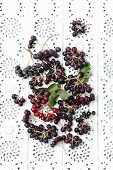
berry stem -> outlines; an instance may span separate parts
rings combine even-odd
[[[43,52],[44,47],[47,43],[49,40],[50,39],[55,36],[59,36],[59,34],[56,34],[52,35],[49,37],[48,38],[43,45],[42,50]]]
[[[41,46],[43,46],[43,44],[38,42],[38,40],[36,43]],[[44,45],[46,45],[48,49],[50,49],[48,45],[46,44]]]
[[[20,86],[20,88],[17,95],[18,99],[20,98],[21,88]]]
[[[63,141],[62,144],[58,144],[64,151],[67,156],[68,156],[68,154],[65,148],[64,149]]]
[[[46,138],[48,135],[48,131],[47,131],[43,133],[43,137]]]
[[[24,48],[24,49],[30,53],[30,58],[27,65],[28,66],[31,59],[32,59],[32,62],[34,65],[33,54],[30,49]]]

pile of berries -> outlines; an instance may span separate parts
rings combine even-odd
[[[86,134],[90,131],[90,127],[87,122],[86,120],[90,118],[91,115],[95,115],[96,114],[95,111],[90,112],[90,111],[86,112],[82,112],[82,115],[80,117],[76,118],[77,126],[74,130],[76,134],[77,133],[80,135]]]
[[[19,77],[23,77],[24,79],[28,79],[26,78],[34,76],[39,76],[39,78],[41,74],[47,71],[49,72],[49,71],[50,66],[51,67],[55,67],[55,64],[57,68],[60,67],[60,62],[57,60],[53,59],[54,58],[58,58],[59,56],[59,52],[61,51],[60,47],[56,47],[58,48],[48,50],[40,51],[36,54],[33,54],[30,49],[32,48],[30,48],[26,51],[29,51],[33,58],[33,59],[37,60],[37,62],[31,66],[29,64],[26,68],[22,69],[18,64],[15,68],[15,72]],[[34,37],[35,41],[37,38],[34,36],[32,36],[31,37],[30,42],[33,38],[32,37]],[[47,77],[47,81],[49,84],[49,78],[48,79]],[[50,58],[53,57],[52,59],[50,63]],[[49,77],[49,73],[48,74],[47,76]],[[31,45],[30,43],[28,46]],[[39,62],[40,61],[42,62]],[[51,70],[52,72],[52,69]]]
[[[34,44],[35,44],[36,39],[37,40],[36,36],[32,35],[34,36],[31,36],[30,41],[29,39],[28,49],[32,49]]]
[[[92,116],[90,115],[95,115],[95,111],[89,112],[91,111],[82,112],[80,116],[76,117],[77,110],[82,106],[88,105],[95,100],[95,95],[93,94],[91,86],[87,83],[89,78],[90,67],[90,63],[87,62],[85,58],[85,54],[83,51],[79,52],[76,47],[66,47],[64,52],[62,54],[64,56],[65,66],[73,67],[76,73],[67,76],[65,68],[58,59],[61,54],[61,47],[57,47],[53,49],[47,49],[39,51],[33,55],[32,49],[36,45],[37,37],[35,36],[31,36],[28,47],[28,51],[34,61],[33,65],[29,65],[23,69],[18,65],[15,68],[15,73],[20,77],[25,79],[29,78],[29,86],[31,90],[31,94],[28,95],[28,99],[30,100],[31,105],[31,111],[25,109],[24,115],[22,120],[31,138],[38,140],[41,142],[47,143],[50,142],[50,147],[55,147],[58,143],[63,142],[61,143],[69,144],[69,147],[73,149],[79,146],[82,142],[81,135],[87,134],[91,129],[90,124],[89,126],[88,119]],[[80,21],[73,21],[72,24],[73,36],[77,35],[85,32],[85,25]],[[39,124],[35,125],[30,121],[32,116],[37,119],[41,119],[47,125]],[[18,99],[17,95],[13,94],[12,97],[17,104],[23,105],[22,101],[26,102],[24,98]],[[61,127],[58,126],[61,125]]]
[[[75,37],[78,35],[86,32],[86,27],[85,23],[84,23],[80,20],[73,20],[71,24],[72,24],[71,29],[73,31],[72,36]]]
[[[27,129],[29,126],[29,120],[31,113],[30,111],[26,109],[24,112],[24,115],[22,121],[26,124],[24,124]]]
[[[18,106],[23,106],[24,102],[25,104],[25,100],[22,96],[21,98],[16,94],[12,94],[12,98],[14,101],[14,103],[20,105]]]
[[[48,60],[52,57],[57,58],[59,57],[59,54],[58,54],[61,50],[61,48],[59,47],[54,48],[56,49],[51,49],[49,50],[47,49],[43,51],[39,51],[39,52],[33,55],[33,58],[39,61],[50,61]]]
[[[44,114],[42,111],[47,105],[48,98],[50,94],[49,92],[42,88],[41,90],[40,88],[40,91],[35,90],[35,92],[32,96],[32,94],[28,95],[28,99],[29,98],[32,105],[31,111],[33,112],[34,116],[39,118],[44,121],[48,121],[53,120],[56,116],[55,109],[52,109],[54,110],[50,113],[48,113]]]
[[[50,146],[53,147],[55,147],[55,145],[62,141],[63,142],[66,144],[70,144],[69,148],[70,146],[71,149],[75,149],[74,148],[79,146],[82,142],[82,139],[78,136],[74,136],[70,133],[66,134],[68,135],[64,135],[56,137],[52,142]]]
[[[75,70],[79,70],[78,69],[83,67],[86,63],[85,58],[84,59],[85,55],[85,54],[82,50],[81,52],[77,51],[77,48],[75,47],[69,48],[71,47],[66,47],[65,51],[63,53],[65,64],[67,66],[75,67],[74,68]]]
[[[30,138],[33,138],[40,141],[41,142],[48,143],[48,141],[54,137],[58,136],[58,132],[57,134],[58,128],[57,130],[56,126],[52,125],[52,127],[49,123],[46,127],[46,129],[41,123],[39,126],[31,124],[30,123],[28,130],[27,130],[30,135]]]

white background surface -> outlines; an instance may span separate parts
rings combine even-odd
[[[34,1],[26,0],[0,0],[0,93],[0,166],[0,170],[45,170],[43,169],[52,170],[76,170],[74,169],[83,170],[113,170],[113,21],[112,16],[113,18],[112,0],[43,0],[32,0]],[[11,99],[11,93],[17,93],[20,86],[22,89],[22,94],[26,99],[29,89],[27,80],[24,81],[16,76],[14,72],[14,65],[19,64],[25,66],[28,59],[28,53],[22,53],[23,47],[26,47],[30,36],[35,33],[42,44],[50,35],[58,32],[60,34],[59,38],[56,38],[48,44],[51,48],[55,46],[61,46],[64,51],[66,46],[77,46],[78,50],[83,50],[87,55],[87,60],[91,61],[93,75],[91,78],[90,82],[93,86],[96,97],[96,101],[90,105],[90,110],[96,110],[97,114],[91,121],[92,132],[90,136],[86,135],[82,137],[84,142],[85,143],[75,150],[71,150],[67,147],[65,148],[66,152],[59,146],[53,149],[48,145],[44,145],[30,139],[21,121],[23,114],[24,108],[30,108],[29,103],[27,103],[21,108],[15,105]],[[70,22],[76,18],[84,19],[87,23],[92,25],[87,26],[88,30],[86,34],[76,38],[72,37],[69,31]]]

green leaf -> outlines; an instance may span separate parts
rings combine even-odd
[[[69,96],[67,92],[68,91],[62,90],[60,90],[59,93],[59,95],[62,100],[66,100]]]
[[[43,88],[45,87],[41,88],[38,88],[37,91],[40,92],[41,90],[42,89],[47,90],[47,88]]]
[[[79,70],[85,75],[87,74],[90,68],[90,63],[88,63],[90,62],[86,63],[86,65]]]
[[[53,107],[56,103],[57,94],[54,92],[49,96],[48,103],[48,104],[50,108]]]
[[[87,83],[89,81],[89,77],[84,77],[82,81],[83,83]]]
[[[51,94],[52,93],[59,90],[61,87],[61,86],[55,83],[51,84],[47,89],[47,92],[48,90]]]

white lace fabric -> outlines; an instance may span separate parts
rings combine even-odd
[[[0,170],[76,170],[74,169],[82,170],[113,170],[113,18],[112,0],[58,0],[33,0],[35,1],[27,0],[0,0]],[[87,55],[87,60],[91,63],[92,75],[90,82],[91,86],[93,87],[96,98],[95,102],[91,103],[89,107],[84,107],[80,110],[95,110],[97,114],[91,119],[90,124],[92,129],[90,135],[86,135],[82,136],[83,144],[79,147],[72,150],[67,146],[65,146],[65,150],[59,146],[52,148],[47,144],[43,144],[29,138],[26,129],[21,121],[25,108],[30,108],[31,104],[27,101],[23,107],[19,107],[13,103],[11,97],[12,93],[17,93],[21,87],[22,91],[21,93],[27,100],[27,96],[29,93],[28,80],[23,80],[15,75],[14,69],[15,65],[19,64],[26,67],[26,60],[29,60],[29,54],[22,49],[27,46],[29,38],[32,34],[37,35],[39,43],[43,43],[51,34],[60,34],[59,36],[52,39],[48,42],[48,46],[52,48],[55,46],[61,46],[63,51],[68,46],[76,46],[80,51],[83,50]],[[87,32],[75,38],[71,36],[70,22],[76,18],[84,21],[87,25]],[[64,63],[61,57],[62,64]]]

